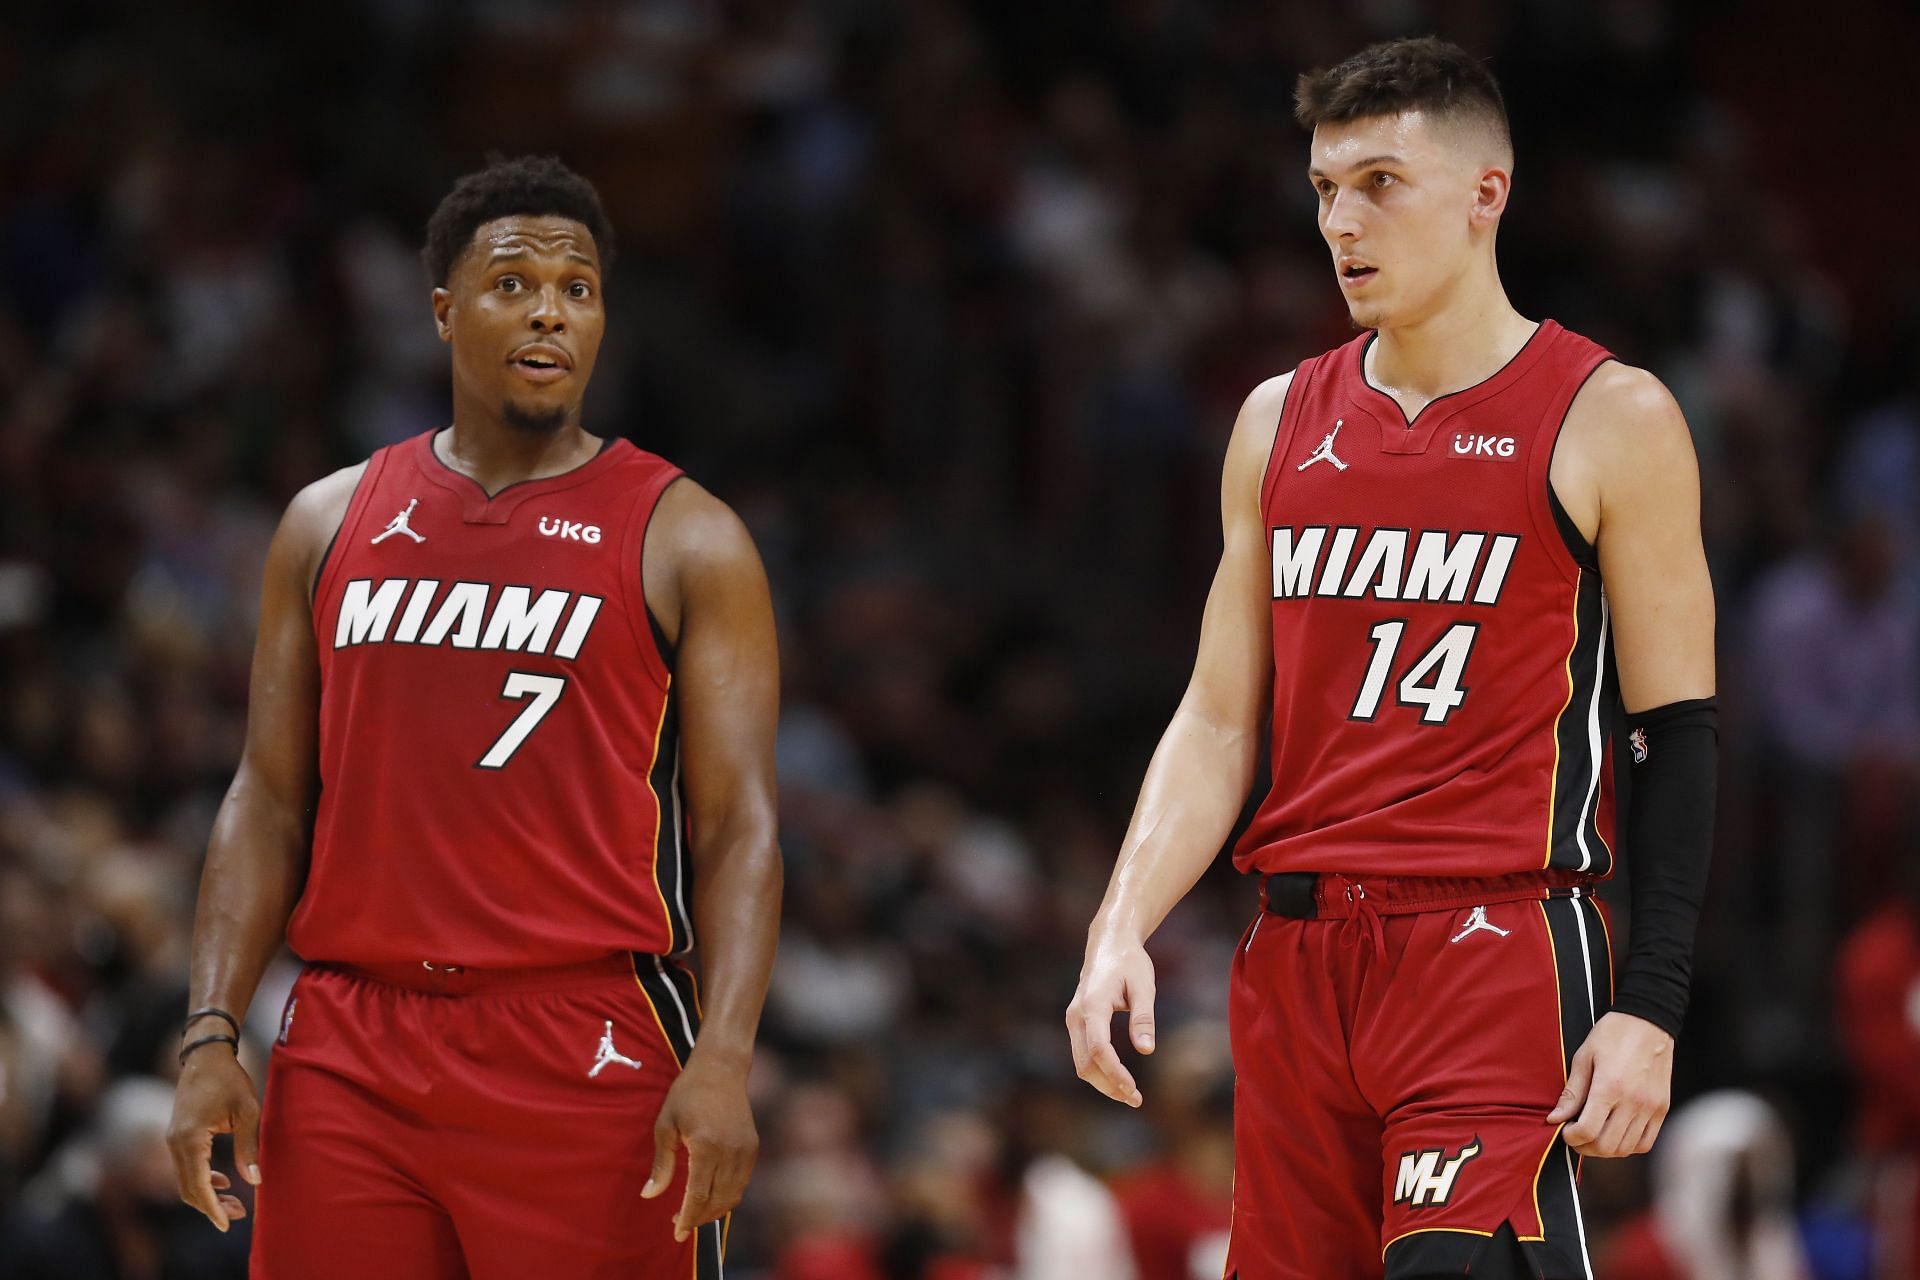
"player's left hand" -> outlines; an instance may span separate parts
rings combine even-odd
[[[655,1124],[655,1156],[650,1176],[640,1194],[649,1200],[665,1192],[673,1180],[678,1146],[688,1150],[688,1175],[684,1199],[674,1221],[675,1240],[684,1241],[701,1225],[716,1220],[739,1205],[757,1157],[758,1138],[747,1096],[747,1070],[711,1061],[703,1062],[697,1051],[667,1093]]]
[[[1674,1041],[1671,1035],[1644,1019],[1626,1013],[1608,1012],[1595,1025],[1573,1059],[1565,1089],[1547,1119],[1550,1124],[1573,1120],[1561,1134],[1572,1150],[1583,1157],[1610,1158],[1649,1152],[1669,1110]]]

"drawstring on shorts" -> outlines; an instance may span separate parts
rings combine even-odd
[[[1346,941],[1349,928],[1358,927],[1370,943],[1377,959],[1384,963],[1388,958],[1383,922],[1379,912],[1368,898],[1363,884],[1351,883],[1343,889],[1347,900],[1354,909],[1342,924],[1342,942]],[[1360,945],[1357,939],[1352,945]]]

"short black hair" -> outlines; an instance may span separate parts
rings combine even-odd
[[[565,217],[584,224],[592,236],[603,273],[611,268],[614,255],[614,232],[595,186],[553,155],[526,155],[508,158],[496,152],[486,155],[486,167],[459,178],[429,218],[422,258],[434,287],[445,287],[454,263],[471,242],[478,228],[495,219],[516,215]]]
[[[1511,133],[1503,95],[1488,66],[1459,46],[1430,36],[1375,43],[1334,66],[1301,74],[1295,85],[1295,120],[1309,131],[1322,123],[1341,123],[1418,109],[1436,116],[1472,121],[1490,129],[1506,148],[1511,149]]]

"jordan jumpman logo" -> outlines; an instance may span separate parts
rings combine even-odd
[[[613,1042],[612,1022],[607,1019],[595,1061],[587,1074],[591,1077],[595,1077],[608,1065],[616,1063],[634,1069],[640,1069],[642,1064],[638,1061],[627,1057],[617,1051]]]
[[[1487,918],[1485,906],[1474,906],[1472,910],[1467,924],[1461,931],[1450,939],[1450,943],[1457,943],[1470,934],[1477,931],[1488,931],[1506,937],[1511,930],[1501,928],[1491,923]]]
[[[1324,461],[1331,462],[1338,471],[1344,471],[1348,465],[1337,457],[1333,451],[1334,440],[1344,423],[1344,419],[1337,419],[1335,428],[1327,434],[1316,450],[1295,469],[1301,472],[1317,462]]]
[[[411,529],[408,521],[419,500],[413,498],[406,508],[396,515],[383,532],[373,537],[370,541],[376,545],[396,533],[403,534],[417,543],[425,542],[425,537]]]

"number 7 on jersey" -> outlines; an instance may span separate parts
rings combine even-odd
[[[477,768],[500,769],[506,765],[533,730],[558,702],[565,690],[567,677],[514,671],[508,673],[500,697],[530,700],[478,762]]]

